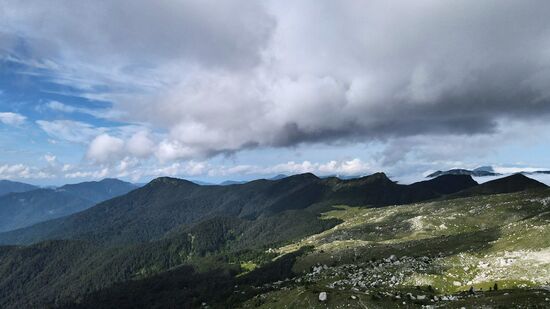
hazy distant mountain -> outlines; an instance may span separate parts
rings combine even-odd
[[[425,177],[430,178],[437,177],[443,175],[469,175],[474,177],[497,176],[504,175],[494,171],[493,167],[489,166],[482,166],[472,170],[464,169],[453,169],[445,171],[437,171]],[[518,173],[529,175],[542,174],[550,174],[550,170],[539,170],[537,171],[518,171]]]
[[[218,185],[222,185],[224,186],[229,185],[244,184],[250,181],[246,180],[239,180],[241,181],[235,180],[227,180],[222,182]],[[279,174],[275,176],[270,178],[267,178],[267,180],[279,180],[290,176],[283,174]]]
[[[237,181],[231,180],[227,180],[222,182],[218,185],[224,186],[240,184],[243,184],[247,182],[248,181]]]
[[[127,193],[137,187],[135,185],[115,179],[106,179],[98,182],[85,182],[77,184],[65,185],[61,187],[53,189],[36,189],[31,191],[7,194],[0,197],[0,231],[7,231],[31,225],[40,222],[72,214],[86,209],[102,201]]]
[[[36,186],[24,183],[6,180],[0,180],[0,196],[4,195],[8,193],[13,193],[24,192],[34,190],[39,188]]]
[[[269,178],[269,180],[278,180],[288,177],[288,175],[283,174],[279,174],[273,177]]]
[[[100,181],[96,181],[84,182],[76,184],[69,184],[55,189],[56,192],[65,192],[96,203],[124,194],[138,187],[134,184],[116,179],[107,178]]]
[[[528,174],[526,175],[535,174],[550,174],[550,170],[539,170],[541,171],[525,172],[520,172],[523,174]]]
[[[497,176],[502,174],[500,174],[495,172],[492,167],[488,166],[482,166],[484,167],[480,167],[473,170],[461,169],[453,169],[445,171],[437,171],[428,175],[427,177],[430,178],[437,177],[443,175],[469,175],[474,177]]]

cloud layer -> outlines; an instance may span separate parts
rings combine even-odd
[[[139,133],[122,135],[76,123],[45,121],[37,123],[49,133],[80,142],[83,135],[89,144],[87,158],[101,162],[125,158],[155,158],[162,162],[177,160],[196,160],[258,147],[291,147],[307,143],[383,142],[390,146],[381,154],[388,165],[398,162],[418,143],[424,145],[427,139],[440,143],[449,136],[455,141],[477,135],[491,136],[505,133],[508,120],[523,122],[548,119],[550,111],[550,3],[546,1],[458,1],[444,2],[433,0],[405,1],[306,1],[292,2],[142,1],[90,2],[86,4],[60,0],[53,6],[42,1],[3,1],[0,19],[2,46],[14,53],[14,37],[21,40],[31,59],[52,74],[55,81],[80,88],[84,96],[113,102],[113,116],[119,121],[154,128],[154,134],[145,129]],[[61,103],[50,103],[50,108],[74,113]],[[64,130],[68,124],[79,132]]]

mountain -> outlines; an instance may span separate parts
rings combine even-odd
[[[542,183],[528,177],[520,173],[497,179],[451,194],[446,198],[453,197],[464,197],[480,195],[485,195],[517,192],[527,190],[539,190],[548,188],[548,186]]]
[[[39,189],[36,186],[24,183],[11,181],[7,180],[0,180],[0,196],[10,193],[16,193],[29,191]]]
[[[222,182],[218,185],[226,186],[230,185],[243,184],[247,182],[245,181],[237,181],[231,180],[227,180]]]
[[[218,185],[227,185],[244,184],[248,182],[249,181],[243,180],[239,180],[241,181],[235,180],[227,180],[222,182]],[[275,176],[267,179],[268,180],[279,180],[288,177],[288,176],[283,174],[279,174]]]
[[[96,182],[85,182],[77,184],[65,185],[55,189],[38,189],[30,191],[18,193],[12,193],[0,196],[0,231],[7,231],[31,225],[40,222],[72,214],[86,209],[94,205],[99,202],[124,194],[136,188],[135,186],[129,183],[114,179],[106,179]]]
[[[526,172],[522,172],[522,174],[528,174],[526,175],[533,174],[550,174],[550,170],[538,170],[540,171]]]
[[[436,198],[477,185],[469,176],[447,176],[409,185],[398,184],[392,181],[383,173],[379,173],[357,179],[343,180],[336,178],[321,179],[312,174],[306,173],[275,180],[262,179],[229,186],[201,186],[189,181],[165,177],[156,179],[146,185],[127,194],[101,203],[87,210],[65,217],[37,224],[27,228],[0,234],[0,243],[11,244],[26,244],[48,239],[72,239],[89,240],[110,245],[130,244],[160,239],[182,226],[189,226],[201,221],[221,216],[250,220],[277,215],[290,211],[304,211],[316,214],[336,204],[381,206],[417,202]]]
[[[430,178],[437,177],[443,175],[469,175],[474,177],[497,176],[503,175],[502,174],[495,172],[491,166],[482,166],[472,170],[464,169],[453,169],[445,171],[437,171],[430,174],[425,177]],[[550,174],[550,170],[538,170],[534,171],[522,171],[516,172],[527,175],[546,174]]]
[[[427,177],[430,178],[436,177],[444,175],[469,175],[475,177],[496,176],[501,175],[501,174],[494,172],[494,170],[489,166],[482,166],[484,167],[480,167],[473,170],[461,169],[453,169],[445,171],[437,171],[428,175]]]
[[[279,174],[277,175],[272,177],[268,180],[278,180],[288,177],[288,175],[283,174]]]
[[[349,200],[354,203],[364,200],[387,201],[396,193],[395,200],[441,194],[478,187],[470,176],[444,176],[408,186],[397,185],[380,172],[357,180],[320,179],[311,174],[296,175],[278,181],[260,180],[248,184],[217,188],[218,193],[228,191],[235,200],[229,200],[227,195],[215,202],[242,205],[238,200],[247,196],[260,208],[259,214],[242,216],[221,213],[177,226],[161,236],[134,242],[104,242],[98,233],[87,231],[77,240],[49,240],[28,246],[0,246],[0,308],[169,308],[173,307],[194,308],[304,308],[308,307],[393,308],[399,306],[413,308],[429,305],[441,307],[545,307],[550,292],[540,288],[547,281],[550,226],[548,221],[550,190],[544,189],[494,195],[471,196],[463,199],[441,200],[383,207],[344,205],[345,194],[360,195]],[[130,232],[119,227],[138,224],[142,233],[157,232],[145,221],[134,223],[114,210],[119,206],[122,213],[138,209],[132,216],[148,217],[155,213],[169,211],[177,216],[176,208],[188,205],[185,195],[209,203],[201,191],[214,192],[182,179],[159,178],[142,188],[115,199],[129,201],[130,207],[118,202],[111,210],[103,207],[108,201],[83,212],[88,213],[100,206],[122,224],[118,226],[100,216],[95,227],[108,226],[111,234]],[[323,184],[322,199],[311,205],[307,200],[316,200],[311,192]],[[172,208],[166,209],[157,198],[163,196],[171,200]],[[502,182],[515,184],[528,182],[518,176]],[[198,203],[189,211],[196,212],[207,210]],[[325,303],[318,301],[321,291],[329,295]],[[286,208],[274,202],[289,197]],[[146,198],[147,193],[151,199],[147,205],[140,205]],[[472,285],[475,289],[473,297],[468,291]],[[500,289],[489,292],[496,284]],[[522,186],[512,185],[515,191]],[[417,197],[412,191],[422,192]]]
[[[125,194],[128,192],[137,188],[137,186],[133,184],[116,179],[107,178],[100,181],[96,181],[84,182],[76,184],[67,184],[54,190],[57,192],[61,192],[76,196],[96,203],[113,198],[113,197]]]
[[[308,307],[307,303],[317,304],[320,291],[328,293],[328,307],[392,307],[397,299],[412,307],[435,303],[476,307],[472,302],[508,304],[498,298],[511,294],[519,303],[525,299],[538,304],[536,297],[550,297],[550,293],[526,289],[513,289],[521,283],[529,287],[542,279],[537,254],[519,264],[531,265],[533,273],[521,268],[501,268],[511,264],[509,256],[501,263],[499,259],[507,252],[518,252],[517,257],[545,246],[547,220],[549,191],[523,175],[508,177],[495,183],[479,185],[468,175],[447,175],[409,185],[397,184],[381,172],[349,181],[333,178],[321,179],[312,174],[300,174],[276,180],[258,180],[234,186],[201,186],[189,181],[165,177],[156,179],[143,187],[75,214],[0,235],[2,241],[8,243],[35,243],[28,246],[0,246],[0,308],[32,307],[92,308],[181,307],[228,307],[253,308]],[[495,281],[506,290],[467,298],[460,292],[471,284],[485,289]],[[438,200],[461,192],[476,195],[465,199]],[[483,269],[490,266],[484,276],[474,278],[466,269]],[[493,192],[531,190],[499,195],[484,195]]]

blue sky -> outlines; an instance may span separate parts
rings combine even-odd
[[[220,3],[212,1],[144,1],[77,4],[60,0],[54,9],[40,1],[22,2],[5,0],[0,15],[0,178],[43,184],[60,184],[115,176],[140,183],[163,175],[214,182],[308,172],[324,175],[364,175],[382,170],[404,182],[422,178],[427,171],[457,167],[468,168],[489,164],[506,171],[529,168],[550,169],[549,149],[550,77],[550,25],[547,20],[548,4],[538,2],[488,1],[481,4],[472,0],[445,6],[437,1],[400,2],[386,1],[347,1],[340,3],[308,1],[283,5],[275,1]]]

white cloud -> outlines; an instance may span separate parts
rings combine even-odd
[[[378,1],[360,2],[301,1],[289,4],[275,1],[257,2],[170,1],[94,2],[77,6],[71,1],[60,1],[54,13],[41,1],[31,1],[23,9],[18,1],[7,1],[1,25],[18,33],[28,45],[36,65],[54,75],[54,81],[80,87],[87,96],[112,101],[117,120],[148,125],[166,134],[156,148],[156,155],[160,160],[197,159],[254,147],[293,146],[308,142],[375,141],[404,137],[493,133],[497,120],[507,117],[526,119],[548,115],[549,53],[539,52],[546,49],[550,32],[546,18],[546,5],[513,1],[464,1],[450,5],[427,0],[411,2]],[[50,108],[70,113],[87,111],[66,104],[50,102]]]
[[[503,145],[532,138],[532,129],[512,123],[510,118],[529,125],[536,119],[547,120],[549,113],[550,54],[546,52],[550,35],[547,18],[548,4],[526,1],[463,1],[450,4],[427,0],[410,2],[382,1],[304,1],[288,3],[239,1],[228,3],[209,1],[130,1],[76,3],[60,0],[53,11],[42,1],[19,2],[7,0],[0,27],[17,33],[29,49],[30,59],[18,54],[15,60],[38,68],[55,82],[79,88],[83,96],[113,102],[113,108],[103,117],[93,110],[50,101],[48,108],[66,113],[84,113],[139,125],[130,129],[98,128],[82,122],[65,120],[37,121],[38,125],[52,137],[88,145],[87,157],[112,168],[122,160],[158,158],[160,169],[170,173],[178,171],[194,173],[220,174],[315,171],[322,173],[348,174],[361,173],[378,165],[408,170],[447,166],[461,160],[485,157]],[[340,142],[380,143],[385,147],[375,164],[358,160],[288,162],[268,167],[247,165],[210,169],[196,163],[218,154],[229,154],[255,147],[292,147],[314,142],[331,143]],[[128,161],[118,168],[123,174],[132,169]],[[172,161],[191,160],[190,166]]]
[[[100,109],[94,109],[81,107],[77,107],[69,105],[56,101],[49,101],[45,106],[50,109],[56,111],[66,113],[77,113],[88,114],[93,116],[97,118],[113,119],[117,117],[120,117],[120,113],[111,109],[102,108]]]
[[[101,134],[92,140],[89,145],[88,150],[86,156],[87,158],[101,163],[110,162],[121,158],[124,148],[124,141],[119,138],[113,137],[107,134]]]
[[[41,168],[30,166],[23,164],[5,164],[0,166],[0,179],[11,179],[15,180],[20,179],[44,179],[53,178],[57,176],[51,172],[48,168]]]
[[[44,154],[44,158],[48,164],[52,165],[56,164],[56,160],[57,160],[56,156],[50,154],[46,154],[45,156]]]
[[[132,155],[136,157],[142,158],[146,158],[153,154],[155,150],[155,144],[151,135],[147,130],[143,130],[135,133],[127,140],[126,145],[127,152]]]
[[[5,123],[3,124],[14,126],[18,126],[24,123],[26,119],[26,117],[20,114],[11,112],[0,112],[0,122]]]
[[[153,155],[157,147],[150,132],[146,130],[141,130],[129,135],[128,138],[113,136],[107,133],[99,135],[92,140],[88,146],[87,154],[87,158],[97,162],[110,164],[117,163],[122,157],[146,159]],[[133,131],[131,130],[122,134],[127,135]]]
[[[51,101],[47,103],[46,106],[47,107],[52,110],[64,112],[68,113],[72,113],[77,111],[78,109],[74,107],[67,105],[57,101]]]
[[[5,179],[27,178],[31,175],[30,169],[29,167],[22,164],[15,164],[13,165],[0,165],[0,178]]]
[[[55,121],[38,120],[36,122],[42,130],[52,137],[63,140],[75,143],[87,143],[96,136],[106,131],[106,128],[99,128],[83,122],[68,120],[53,120]]]

